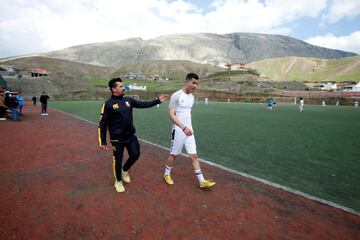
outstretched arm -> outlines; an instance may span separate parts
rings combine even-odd
[[[160,96],[158,97],[161,102],[163,102],[167,100],[168,98],[168,94],[160,94]]]
[[[154,100],[146,101],[139,101],[132,98],[131,99],[132,106],[136,108],[147,108],[152,107],[165,101],[168,99],[168,95],[166,94],[161,94],[159,97]]]

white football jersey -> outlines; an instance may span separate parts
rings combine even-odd
[[[178,118],[182,123],[188,127],[192,128],[191,117],[191,113],[193,104],[195,99],[192,93],[187,94],[181,89],[171,95],[169,106],[169,108],[175,108],[175,113]]]

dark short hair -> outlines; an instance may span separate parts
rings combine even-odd
[[[114,78],[110,80],[108,84],[110,90],[112,93],[112,88],[115,87],[116,87],[116,82],[122,82],[122,79],[120,78]]]
[[[197,80],[199,79],[199,76],[197,74],[193,73],[189,73],[188,75],[187,73],[186,80],[186,81],[194,79]]]

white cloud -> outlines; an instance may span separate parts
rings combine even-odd
[[[205,14],[193,4],[185,0],[172,1],[168,0],[82,0],[76,1],[70,0],[1,0],[0,7],[3,11],[0,17],[0,58],[12,53],[17,54],[53,50],[81,44],[118,40],[133,37],[141,37],[145,39],[153,38],[160,35],[178,33],[206,32],[219,33],[244,32],[255,32],[279,34],[292,34],[290,24],[303,17],[317,18],[327,7],[327,0],[305,0],[299,1],[277,0],[215,0],[209,3],[211,11]]]
[[[339,50],[354,52],[360,54],[360,31],[356,31],[347,36],[341,36],[337,37],[332,34],[328,34],[324,36],[318,36],[310,38],[306,40],[305,41],[311,44],[328,48],[337,49],[341,49]]]
[[[169,33],[198,31],[205,27],[201,18],[194,5],[181,0],[174,1],[142,0],[134,0],[130,1],[116,0],[99,1],[93,0],[74,1],[70,0],[48,0],[44,1],[28,0],[22,0],[12,1],[8,0],[0,2],[0,9],[6,9],[3,15],[0,15],[0,49],[6,48],[7,51],[0,50],[0,56],[11,49],[23,48],[25,51],[31,49],[31,47],[23,47],[32,41],[33,49],[41,50],[46,49],[51,50],[58,49],[75,45],[96,42],[110,41],[133,37],[151,38],[162,34]],[[15,46],[13,39],[18,39]],[[37,45],[32,39],[39,41]],[[23,44],[18,45],[22,40]]]
[[[332,0],[328,10],[322,17],[322,24],[329,23],[335,23],[344,18],[351,19],[355,17],[360,15],[360,1],[358,0]]]
[[[213,3],[214,10],[206,15],[207,20],[213,31],[225,33],[226,32],[236,32],[241,31],[286,34],[290,34],[291,30],[286,25],[302,17],[315,17],[320,15],[321,11],[326,8],[326,0],[320,0],[316,1],[310,0],[295,1],[279,0],[268,0],[264,2],[257,0],[228,0],[226,1],[217,1]]]

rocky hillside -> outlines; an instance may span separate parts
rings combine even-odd
[[[360,81],[360,56],[353,57],[350,57],[338,59],[321,59],[315,58],[293,57],[288,57],[269,59],[251,63],[248,66],[256,69],[265,76],[275,81],[282,81],[286,80],[293,81],[300,81],[302,82],[307,81],[311,82],[324,81],[334,81],[338,82],[343,81]]]
[[[27,57],[23,58],[18,58],[7,61],[2,61],[1,64],[14,66],[22,76],[21,78],[13,77],[8,77],[6,79],[11,90],[23,92],[25,97],[37,96],[43,91],[49,92],[53,99],[101,99],[109,94],[107,86],[109,79],[113,77],[122,77],[125,84],[131,84],[136,83],[147,86],[149,91],[172,90],[180,88],[183,84],[183,80],[188,72],[196,72],[201,76],[207,73],[214,73],[218,71],[223,71],[223,68],[210,65],[200,64],[187,61],[161,61],[141,62],[137,64],[126,65],[118,69],[63,60],[43,57]],[[33,68],[42,68],[47,70],[49,74],[47,77],[30,78],[28,72]],[[129,80],[124,76],[129,72],[141,72],[148,78],[137,80]],[[164,81],[154,82],[151,77],[157,74],[168,77],[171,81]]]
[[[198,63],[202,63],[215,65],[223,67],[225,63],[242,61],[248,63],[255,61],[271,58],[290,56],[312,57],[329,59],[353,56],[357,54],[314,46],[304,42],[287,36],[250,33],[215,34],[203,33],[196,34],[181,34],[167,35],[148,40],[143,40],[140,38],[133,38],[119,41],[98,43],[76,46],[57,51],[46,53],[44,55],[49,57],[63,59],[85,63],[105,66],[118,67],[143,61],[164,60],[186,60]]]
[[[192,72],[196,73],[200,76],[211,74],[225,70],[222,68],[211,65],[194,63],[194,62],[178,60],[171,60],[167,61],[161,60],[156,60],[152,61],[146,61],[140,62],[133,64],[128,64],[121,67],[116,70],[111,76],[123,76],[127,73],[132,72],[136,73],[140,72],[147,77],[151,77],[157,75],[170,78],[170,80],[175,79],[184,79],[187,73]]]
[[[240,71],[226,71],[218,72],[212,75],[203,78],[201,82],[201,88],[205,90],[212,90],[225,92],[244,95],[259,95],[268,94],[284,90],[285,89],[289,90],[304,91],[309,87],[300,82],[292,81],[271,81],[270,79],[259,76],[257,72],[250,69],[247,71],[242,70]]]
[[[59,96],[60,99],[78,99],[82,97],[79,95],[86,95],[84,99],[93,99],[92,96],[98,91],[91,83],[93,80],[106,78],[107,80],[114,68],[109,67],[104,67],[63,60],[41,57],[25,57],[1,62],[2,65],[10,65],[18,69],[20,74],[22,75],[21,78],[13,77],[7,77],[6,80],[10,89],[16,91],[22,91],[26,97],[36,96],[40,95],[43,90],[54,96]],[[28,73],[31,68],[42,68],[47,70],[50,76],[46,77],[30,78]]]
[[[80,79],[99,78],[110,75],[111,71],[114,69],[110,67],[104,67],[95,65],[85,64],[58,59],[49,58],[45,57],[25,57],[23,58],[19,58],[7,61],[2,61],[0,64],[5,65],[9,65],[13,66],[20,71],[21,75],[27,75],[29,70],[32,68],[41,68],[45,69],[49,72],[49,76],[54,78],[58,78],[66,80],[76,79]]]

